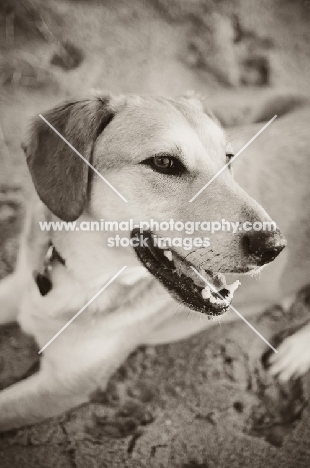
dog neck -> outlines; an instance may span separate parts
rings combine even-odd
[[[39,199],[35,196],[29,210],[25,225],[25,237],[28,249],[29,264],[32,272],[41,272],[51,243],[65,263],[57,261],[53,264],[49,279],[52,284],[52,288],[59,290],[59,295],[68,294],[69,284],[73,289],[77,287],[79,292],[91,296],[97,292],[125,266],[127,267],[104,292],[104,310],[118,307],[133,300],[138,295],[144,294],[144,291],[156,291],[156,297],[167,294],[163,287],[140,263],[131,249],[125,248],[116,250],[108,247],[106,241],[105,233],[93,231],[66,230],[38,229],[39,222],[62,222],[53,215]],[[78,221],[89,220],[89,216],[85,214],[80,217]]]
[[[125,266],[127,267],[118,279],[119,284],[129,285],[129,286],[147,278],[151,281],[155,281],[148,271],[141,265],[134,252],[126,248],[111,248],[107,246],[107,233],[98,231],[84,231],[75,229],[71,231],[55,231],[51,232],[51,240],[57,251],[65,261],[67,270],[79,281],[85,284],[101,284],[108,281],[120,270]],[[87,214],[83,214],[79,219],[76,226],[81,225],[82,221],[91,222],[92,220]],[[112,233],[108,233],[110,237]]]

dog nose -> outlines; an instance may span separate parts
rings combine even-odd
[[[256,257],[258,265],[263,265],[268,263],[274,260],[284,248],[286,245],[286,241],[280,231],[277,228],[275,231],[271,232],[262,231],[253,233],[246,235],[244,241],[247,254]]]

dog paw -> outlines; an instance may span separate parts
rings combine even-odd
[[[285,382],[293,378],[299,377],[307,372],[310,368],[310,326],[309,324],[292,335],[286,338],[278,348],[278,353],[274,354],[270,357],[270,363],[271,365],[269,371],[272,375],[277,377],[281,381]]]

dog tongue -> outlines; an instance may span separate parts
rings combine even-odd
[[[174,255],[173,259],[177,272],[179,275],[183,274],[188,277],[190,277],[195,284],[199,287],[205,288],[206,282],[193,270],[192,266],[193,266],[190,262],[185,259],[181,259],[180,257]],[[202,268],[196,269],[203,277],[217,289],[221,289],[225,288],[226,284],[225,276],[221,273],[213,274],[202,269]]]
[[[224,275],[225,274],[220,273],[216,273],[218,274],[213,275],[211,280],[215,288],[219,290],[225,288],[226,284],[226,279]]]

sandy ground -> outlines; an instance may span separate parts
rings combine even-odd
[[[310,6],[308,1],[235,1],[231,2],[143,0],[106,2],[60,1],[41,2],[0,0],[1,31],[0,92],[1,101],[0,116],[0,277],[12,271],[29,179],[20,145],[31,116],[73,95],[80,95],[90,88],[101,88],[115,92],[135,92],[177,95],[192,90],[203,94],[228,126],[246,121],[262,95],[271,95],[281,89],[309,94],[310,70],[309,33]],[[228,326],[219,326],[181,343],[137,350],[112,379],[107,392],[95,395],[91,404],[77,409],[62,418],[0,437],[0,466],[4,468],[42,467],[155,467],[183,468],[240,467],[310,467],[310,420],[308,408],[304,410],[300,421],[289,425],[292,406],[308,399],[309,379],[299,382],[299,389],[287,388],[286,401],[278,388],[272,396],[275,411],[269,416],[274,424],[277,412],[281,414],[279,426],[266,438],[249,435],[252,419],[261,410],[266,422],[266,400],[261,401],[262,382],[268,380],[260,365],[264,344],[244,324],[238,322]],[[34,372],[39,362],[35,344],[14,325],[0,328],[0,389]],[[308,294],[302,294],[289,314],[276,306],[252,321],[267,340],[276,332],[306,319],[309,313]]]

